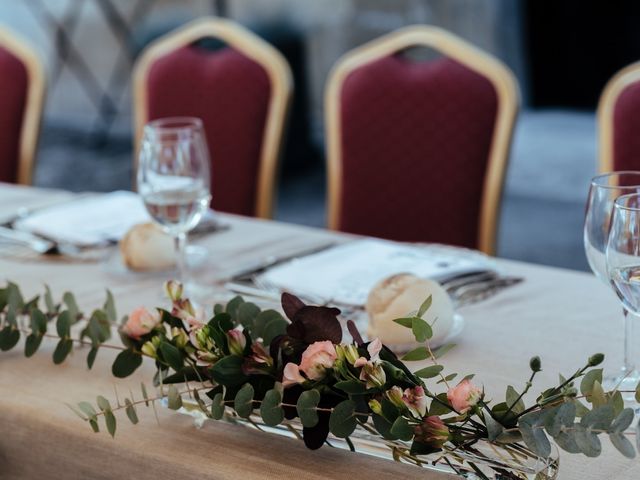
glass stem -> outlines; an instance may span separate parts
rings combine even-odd
[[[185,255],[187,239],[186,233],[182,232],[182,233],[177,234],[174,238],[176,261],[177,270],[178,274],[178,279],[181,283],[186,284],[187,280],[186,261]]]
[[[623,369],[625,374],[635,371],[634,333],[634,315],[632,315],[625,309],[623,309],[624,315],[624,364]]]

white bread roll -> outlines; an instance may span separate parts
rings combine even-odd
[[[397,348],[408,347],[416,343],[411,329],[397,324],[392,321],[397,318],[414,316],[421,305],[428,296],[432,294],[432,305],[422,318],[432,325],[433,331],[433,336],[429,343],[433,345],[441,344],[443,340],[451,330],[453,325],[454,310],[452,302],[446,291],[435,281],[419,278],[410,274],[397,274],[378,282],[373,288],[369,294],[365,308],[369,316],[369,323],[368,334],[370,338],[379,338],[384,344]]]
[[[151,271],[168,269],[175,264],[175,256],[173,243],[173,239],[159,227],[153,223],[135,224],[120,241],[120,248],[123,260],[126,266],[132,270],[141,271]]]

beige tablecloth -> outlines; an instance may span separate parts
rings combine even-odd
[[[62,366],[54,366],[49,357],[55,345],[45,340],[42,349],[31,359],[24,358],[21,351],[0,352],[0,479],[109,479],[113,478],[166,479],[190,478],[231,479],[291,478],[296,479],[345,478],[447,478],[409,466],[328,448],[310,452],[301,443],[217,422],[208,422],[198,431],[189,418],[159,408],[160,425],[156,424],[151,410],[139,409],[140,425],[132,426],[124,418],[120,423],[114,440],[105,433],[93,434],[88,425],[77,418],[64,404],[94,399],[98,393],[113,399],[114,386],[124,394],[130,388],[137,393],[141,379],[149,384],[153,366],[147,364],[127,380],[113,380],[109,367],[115,353],[102,349],[91,373],[86,369],[84,351],[72,356]],[[520,388],[528,375],[528,360],[533,354],[542,356],[543,369],[535,393],[554,382],[558,372],[571,373],[596,351],[608,353],[606,367],[621,363],[621,312],[613,293],[588,274],[507,261],[499,261],[506,273],[524,276],[526,281],[484,302],[461,309],[466,325],[456,348],[445,357],[446,368],[464,374],[474,372],[490,398],[503,396],[508,383]],[[106,287],[114,292],[121,313],[141,304],[152,306],[162,303],[161,288],[162,276],[144,276],[115,271],[107,264],[0,258],[1,277],[18,282],[28,294],[39,293],[46,282],[58,297],[67,289],[75,292],[83,309],[101,305]],[[211,251],[211,278],[219,277],[267,256],[346,238],[331,232],[225,215],[232,228],[201,241]],[[640,478],[640,461],[626,460],[603,441],[605,453],[597,459],[562,454],[560,480],[616,480]],[[15,208],[15,189],[0,188],[0,216]]]

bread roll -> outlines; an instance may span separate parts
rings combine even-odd
[[[429,343],[436,345],[440,344],[452,328],[454,312],[452,301],[444,289],[435,281],[419,278],[410,274],[398,274],[383,280],[376,284],[369,294],[366,306],[366,310],[369,316],[369,323],[368,334],[370,338],[379,337],[383,344],[401,349],[416,343],[411,329],[397,324],[392,321],[397,318],[414,316],[421,305],[428,296],[432,294],[432,305],[422,318],[432,325],[433,331],[433,336]]]
[[[168,269],[175,264],[175,256],[173,244],[173,239],[159,227],[152,223],[146,223],[133,226],[120,241],[120,249],[125,265],[132,270],[141,271],[152,271]]]

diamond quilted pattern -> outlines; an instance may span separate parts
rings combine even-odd
[[[150,69],[148,77],[149,120],[172,116],[194,116],[203,119],[212,165],[212,206],[221,211],[254,216],[260,155],[270,96],[270,83],[266,72],[261,66],[241,53],[228,47],[213,52],[194,46],[188,46],[179,49],[159,59]]]
[[[340,230],[402,241],[426,241],[473,247],[477,246],[479,212],[497,108],[497,95],[489,80],[451,59],[440,59],[430,62],[415,62],[394,54],[370,63],[351,73],[345,80],[341,93],[341,107],[343,179]]]

